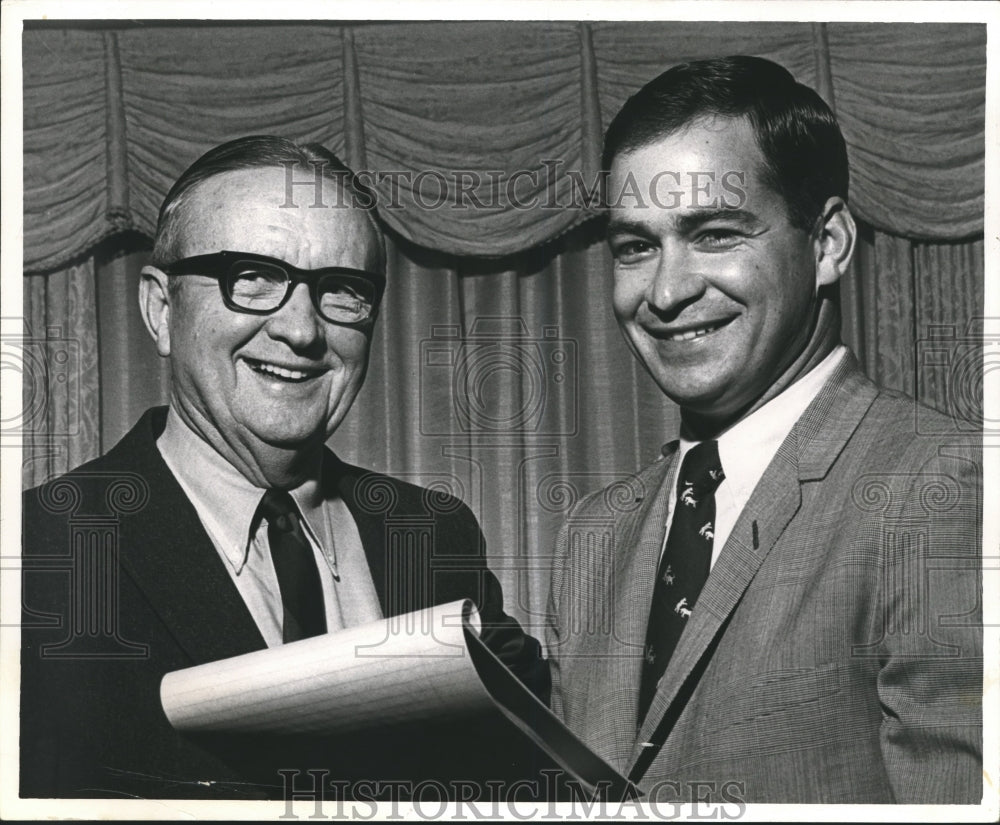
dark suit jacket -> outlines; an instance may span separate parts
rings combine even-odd
[[[643,645],[667,509],[675,450],[631,480],[635,494],[624,497],[621,486],[586,498],[574,510],[559,539],[554,568],[548,650],[553,672],[553,708],[589,745],[623,771],[633,769],[658,729],[667,736],[641,783],[661,799],[772,802],[978,802],[982,794],[982,651],[980,562],[981,458],[978,443],[955,434],[955,423],[898,394],[881,391],[864,377],[852,358],[842,364],[784,441],[746,505],[710,574],[639,731],[635,725]]]
[[[160,705],[159,684],[166,672],[265,648],[259,631],[191,505],[154,445],[165,421],[165,407],[149,411],[110,453],[25,494],[23,516],[24,545],[21,722],[21,796],[102,796],[259,798],[280,795],[281,788],[248,785],[241,770],[171,729]],[[549,675],[536,643],[503,611],[500,585],[485,565],[482,535],[470,510],[457,499],[342,463],[327,450],[323,477],[345,501],[357,524],[384,616],[395,615],[467,597],[479,605],[487,645],[545,699]]]

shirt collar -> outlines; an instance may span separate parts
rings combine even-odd
[[[194,505],[213,541],[238,574],[247,562],[252,535],[253,519],[264,491],[249,481],[194,431],[187,424],[171,407],[168,412],[165,429],[156,442],[161,455]],[[323,499],[320,478],[310,478],[297,488],[289,491],[302,513],[302,524],[310,540],[322,548],[313,525],[320,524]]]
[[[718,437],[719,453],[727,484],[731,485],[737,500],[747,500],[783,441],[833,373],[847,352],[845,345],[838,345],[815,367],[766,404],[732,426]],[[678,466],[689,449],[698,443],[681,436],[678,454]]]
[[[324,500],[322,483],[320,477],[310,477],[298,487],[289,491],[296,503],[302,516],[301,523],[309,539],[316,546],[322,548],[326,546],[324,542],[319,540],[318,528],[322,525]]]

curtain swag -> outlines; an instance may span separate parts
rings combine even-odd
[[[552,240],[585,220],[593,211],[587,195],[597,177],[602,130],[627,97],[659,72],[679,61],[733,53],[755,54],[776,60],[835,105],[848,144],[852,173],[852,205],[859,217],[877,229],[914,240],[954,240],[982,233],[984,179],[985,26],[782,23],[458,23],[320,24],[255,25],[233,23],[92,28],[35,28],[24,31],[24,266],[27,273],[53,270],[77,258],[106,236],[128,228],[152,236],[158,207],[170,184],[196,157],[215,144],[247,134],[272,133],[325,144],[367,175],[378,191],[380,215],[401,237],[440,252],[466,256],[503,256]],[[291,186],[293,197],[311,198],[306,186]]]

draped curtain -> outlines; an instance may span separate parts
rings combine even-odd
[[[852,273],[841,283],[845,337],[873,379],[974,419],[981,411],[981,375],[972,367],[983,313],[982,211],[985,29],[966,25],[591,23],[455,23],[226,25],[36,29],[24,33],[25,465],[27,486],[108,450],[147,406],[166,401],[170,379],[135,311],[137,285],[162,195],[185,166],[212,145],[244,134],[273,133],[322,142],[372,178],[390,234],[389,290],[374,336],[367,383],[331,444],[344,459],[453,492],[468,502],[481,520],[492,565],[504,585],[509,609],[533,628],[545,604],[550,543],[560,518],[581,494],[621,480],[652,459],[676,432],[677,414],[625,348],[610,309],[610,261],[584,190],[597,174],[601,133],[627,96],[658,72],[682,60],[737,52],[775,58],[834,105],[849,145],[853,208],[865,227]],[[292,190],[306,204],[306,186]]]

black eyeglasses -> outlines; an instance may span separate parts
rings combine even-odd
[[[328,267],[311,270],[299,269],[279,259],[245,252],[224,251],[185,258],[161,268],[168,275],[199,275],[217,278],[225,305],[233,311],[257,315],[268,315],[285,305],[298,283],[307,283],[315,310],[327,321],[344,326],[369,326],[376,318],[385,285],[384,275],[363,270],[341,267]]]

